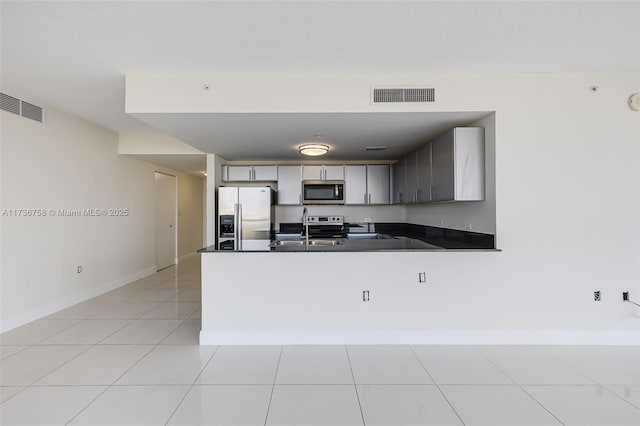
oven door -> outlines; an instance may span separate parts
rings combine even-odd
[[[302,181],[303,204],[345,204],[344,191],[344,181]]]

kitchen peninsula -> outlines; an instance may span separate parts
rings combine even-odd
[[[443,308],[442,300],[460,296],[456,282],[477,280],[494,261],[496,249],[493,235],[397,223],[390,224],[378,223],[374,227],[379,233],[357,235],[345,238],[342,244],[289,244],[276,244],[280,241],[300,241],[290,234],[288,239],[273,240],[269,251],[235,251],[217,250],[213,247],[202,249],[202,325],[200,345],[237,344],[358,344],[411,343],[428,343],[438,339],[441,324],[456,327],[455,315]]]

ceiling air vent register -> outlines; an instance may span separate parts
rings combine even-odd
[[[7,95],[3,93],[0,93],[0,109],[14,114],[20,115],[20,99]]]
[[[22,116],[41,123],[43,122],[43,109],[38,106],[0,92],[0,109],[14,114]]]
[[[372,97],[373,103],[416,103],[435,102],[435,88],[373,88],[372,93]]]

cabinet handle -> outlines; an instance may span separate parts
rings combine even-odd
[[[249,181],[253,180],[252,179],[252,171],[253,170],[249,169]]]
[[[364,199],[363,203],[366,204],[367,204],[367,195],[365,192],[364,196],[363,200]]]
[[[304,204],[302,202],[302,194],[299,194],[299,203],[300,205]]]
[[[371,194],[368,194],[368,204],[371,204]]]
[[[256,178],[256,173],[255,169],[251,170],[253,171],[253,179],[255,182]]]

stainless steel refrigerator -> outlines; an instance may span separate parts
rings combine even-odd
[[[218,192],[218,250],[250,251],[267,251],[273,235],[275,212],[275,194],[272,188],[268,187],[219,187]]]

